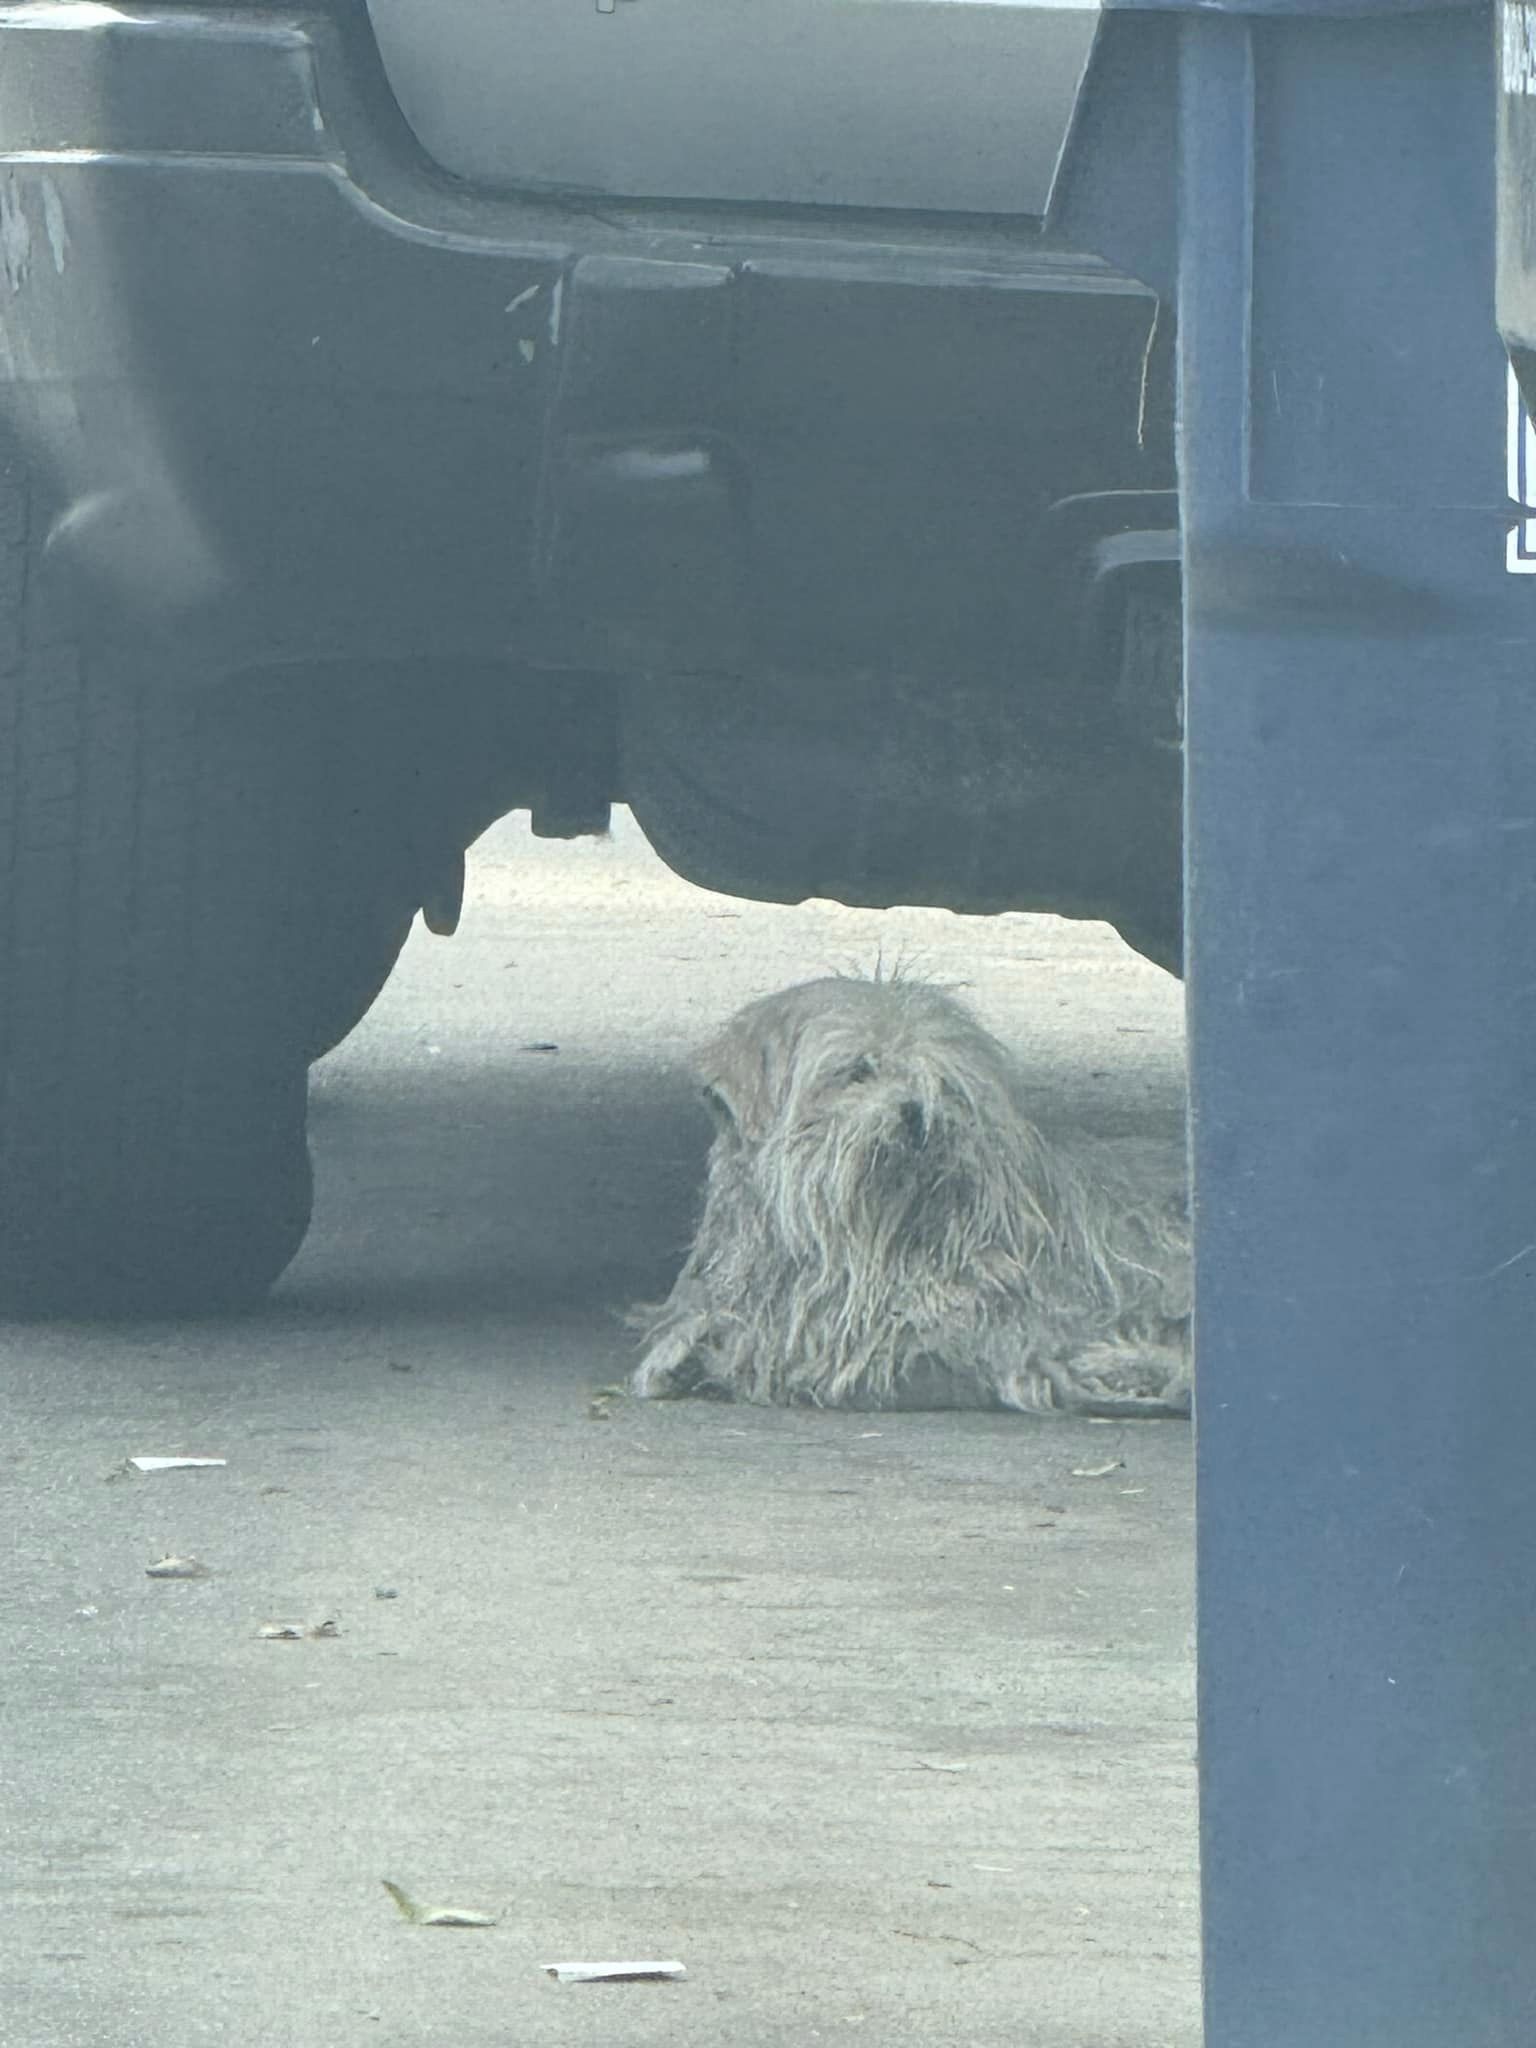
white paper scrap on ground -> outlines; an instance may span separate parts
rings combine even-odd
[[[628,1961],[549,1963],[541,1966],[547,1974],[563,1983],[614,1981],[679,1980],[686,1978],[686,1967],[679,1961]]]
[[[193,1580],[211,1576],[210,1568],[195,1558],[167,1555],[146,1566],[146,1575],[158,1579]]]
[[[137,1455],[127,1460],[132,1467],[142,1473],[148,1473],[173,1470],[226,1467],[228,1460],[222,1457]]]

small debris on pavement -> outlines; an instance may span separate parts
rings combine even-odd
[[[942,1762],[919,1759],[909,1768],[947,1774],[959,1774],[969,1770],[969,1765],[963,1762]]]
[[[1092,1479],[1105,1477],[1124,1468],[1125,1460],[1117,1458],[1097,1465],[1072,1468],[1069,1475],[1075,1478]]]
[[[99,1608],[95,1605],[85,1605],[73,1611],[76,1618],[93,1619],[99,1617]]]
[[[180,1456],[136,1455],[129,1458],[127,1462],[130,1467],[144,1474],[175,1470],[221,1468],[226,1467],[228,1462],[225,1457],[205,1456]]]
[[[627,1398],[628,1389],[622,1385],[612,1384],[593,1389],[586,1412],[588,1420],[607,1422],[613,1419],[609,1403]]]
[[[416,1925],[461,1928],[490,1928],[498,1924],[495,1916],[473,1910],[449,1907],[425,1908],[412,1899],[402,1888],[387,1879],[380,1881],[404,1918]]]
[[[399,1596],[398,1589],[391,1586],[377,1586],[374,1590],[374,1597],[379,1600],[396,1600]]]
[[[679,1960],[661,1961],[631,1961],[547,1963],[541,1966],[545,1973],[562,1983],[648,1981],[679,1981],[686,1978],[686,1968]]]
[[[276,1622],[265,1623],[257,1629],[258,1639],[271,1640],[334,1639],[340,1636],[339,1625],[335,1619],[328,1619],[313,1625]]]
[[[945,1933],[931,1933],[897,1928],[891,1931],[897,1937],[912,1940],[954,1944],[968,1948],[979,1954],[983,1952],[979,1944],[972,1940],[958,1935]]]
[[[546,1041],[534,1041],[520,1046],[519,1051],[532,1054],[556,1054],[560,1049],[557,1043]]]
[[[179,1580],[194,1580],[211,1576],[210,1568],[196,1558],[166,1555],[146,1566],[146,1575],[156,1579]]]

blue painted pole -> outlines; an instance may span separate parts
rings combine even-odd
[[[1506,367],[1493,322],[1493,28],[1475,9],[1356,17],[1187,15],[1178,26],[1178,282],[1187,695],[1187,946],[1197,1267],[1200,1712],[1207,2048],[1532,2048],[1536,2041],[1536,580],[1506,570]]]

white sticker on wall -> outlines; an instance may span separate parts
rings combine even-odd
[[[1506,93],[1524,96],[1536,95],[1536,7],[1527,0],[1507,0],[1502,12],[1502,86]]]
[[[1507,494],[1513,503],[1527,509],[1532,515],[1517,522],[1507,534],[1506,569],[1511,573],[1536,574],[1536,428],[1524,406],[1513,368],[1508,373],[1507,422]]]

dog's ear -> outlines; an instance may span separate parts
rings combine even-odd
[[[769,1119],[766,1106],[766,1090],[761,1087],[744,1086],[736,1075],[712,1069],[703,1080],[702,1097],[713,1119],[718,1133],[731,1133],[749,1143],[759,1142],[765,1134]]]
[[[774,1043],[757,1031],[729,1027],[708,1049],[698,1068],[704,1098],[720,1132],[731,1131],[748,1144],[759,1143],[766,1135],[777,1112]]]
[[[718,1132],[734,1130],[738,1127],[738,1120],[734,1109],[723,1091],[712,1082],[706,1081],[701,1088],[702,1098],[714,1121]]]

